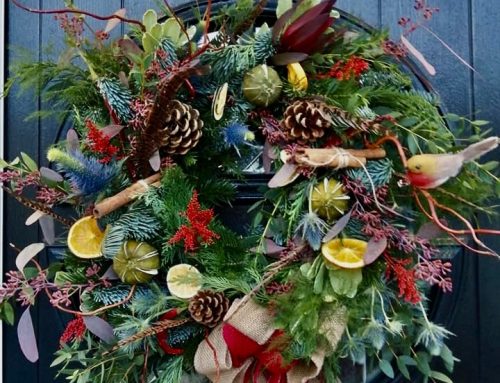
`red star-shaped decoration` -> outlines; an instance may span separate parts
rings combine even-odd
[[[169,244],[175,244],[183,240],[185,253],[196,250],[200,244],[211,244],[214,240],[219,238],[218,234],[210,230],[208,227],[213,217],[214,213],[212,209],[202,209],[198,200],[198,194],[195,190],[191,199],[187,207],[186,212],[181,214],[187,218],[189,225],[182,225],[177,231],[173,237],[169,240]]]

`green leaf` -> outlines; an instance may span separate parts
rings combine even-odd
[[[453,383],[453,382],[449,377],[442,373],[437,371],[431,371],[429,375],[429,377],[441,382],[446,383]]]
[[[278,3],[276,9],[276,15],[278,18],[284,13],[290,9],[291,9],[292,5],[292,0],[278,0]]]
[[[389,362],[386,360],[382,359],[380,360],[379,361],[379,367],[382,372],[387,376],[392,379],[394,378],[395,374],[393,368]]]
[[[415,125],[418,121],[419,120],[415,117],[406,117],[400,121],[400,124],[405,127],[411,127]]]
[[[449,113],[445,115],[444,118],[451,122],[456,122],[462,120],[462,116],[461,118],[459,115],[451,113]]]
[[[411,154],[417,154],[419,150],[418,149],[418,144],[417,140],[414,135],[410,134],[407,138],[408,149],[410,150]]]
[[[492,171],[496,169],[500,163],[499,161],[490,161],[481,165],[480,166],[483,170],[491,172]]]
[[[429,376],[431,372],[430,366],[429,363],[429,359],[428,354],[427,354],[423,352],[418,352],[416,357],[417,367],[421,373],[425,375],[425,376]]]
[[[61,364],[70,359],[71,359],[71,354],[69,353],[63,353],[57,357],[51,364],[50,367],[53,367]]]
[[[0,318],[5,322],[10,325],[14,325],[14,315],[15,317],[13,306],[7,301],[5,301],[1,303],[0,308]]]
[[[158,20],[157,13],[152,9],[148,9],[144,14],[143,19],[143,23],[146,29],[146,31],[150,31],[153,27],[153,26],[157,24]]]
[[[399,370],[404,377],[408,380],[410,380],[410,374],[408,369],[406,365],[403,360],[399,357],[397,359],[397,365]]]
[[[9,167],[9,163],[1,158],[0,159],[0,169],[1,169]]]
[[[324,283],[325,277],[326,271],[327,273],[326,267],[323,263],[320,267],[318,272],[314,281],[314,287],[313,289],[315,294],[321,294],[323,290]]]
[[[483,126],[486,125],[487,125],[491,122],[484,120],[474,120],[476,121],[471,121],[471,124],[477,127]]]
[[[451,373],[453,371],[454,367],[454,363],[456,359],[453,355],[450,349],[445,345],[443,345],[440,355],[442,359],[446,369]]]
[[[29,171],[34,172],[38,171],[38,166],[37,164],[30,156],[23,152],[21,152],[22,161]]]
[[[151,53],[155,51],[159,43],[159,41],[152,36],[149,32],[147,32],[143,35],[142,39],[143,47],[146,53]]]
[[[407,365],[412,366],[416,366],[417,364],[417,362],[411,357],[407,355],[401,355],[403,356],[399,356],[398,359],[401,359],[404,364]]]
[[[341,295],[352,298],[356,295],[358,286],[362,281],[362,273],[361,269],[341,269],[337,270],[329,270],[330,283],[333,289],[336,294]]]

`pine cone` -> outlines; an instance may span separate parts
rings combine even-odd
[[[325,135],[325,130],[331,127],[331,121],[329,115],[329,107],[321,101],[311,100],[300,100],[295,102],[286,109],[284,113],[284,117],[281,125],[288,140],[293,141],[298,141],[304,143],[313,142]]]
[[[198,111],[190,106],[174,99],[171,103],[171,109],[169,113],[164,127],[161,132],[162,137],[160,146],[169,154],[178,154],[183,155],[198,144],[202,134],[203,122]]]
[[[203,290],[199,292],[190,300],[188,308],[192,318],[197,322],[211,328],[215,327],[221,322],[229,307],[229,301],[223,293],[207,290]]]

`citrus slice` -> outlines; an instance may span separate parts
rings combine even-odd
[[[189,299],[196,295],[202,286],[201,279],[202,281],[201,274],[194,266],[187,264],[179,264],[170,268],[167,274],[167,286],[171,294],[182,299]]]
[[[337,238],[322,245],[322,253],[325,260],[330,263],[342,268],[351,269],[359,268],[364,266],[364,262],[363,258],[367,247],[367,242],[356,239],[343,239]]]
[[[67,240],[67,243],[70,250],[76,257],[87,259],[102,257],[101,246],[104,237],[104,232],[99,227],[95,218],[91,216],[87,216],[74,223],[70,229]]]

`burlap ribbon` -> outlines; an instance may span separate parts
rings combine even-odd
[[[233,362],[232,356],[223,336],[223,329],[226,322],[231,326],[260,345],[265,345],[276,332],[272,317],[266,308],[259,305],[250,299],[246,304],[235,311],[238,304],[234,302],[226,317],[227,321],[214,329],[205,341],[201,342],[196,352],[194,362],[195,368],[198,373],[206,376],[214,383],[244,383],[249,374],[248,371],[255,362],[255,358],[251,357],[236,366]],[[303,383],[310,382],[319,375],[322,368],[325,356],[325,350],[320,349],[313,354],[309,363],[297,362],[286,370],[286,383]],[[263,372],[259,372],[257,376],[251,376],[256,383],[267,383]],[[339,339],[345,328],[345,324],[337,328],[336,338]]]

